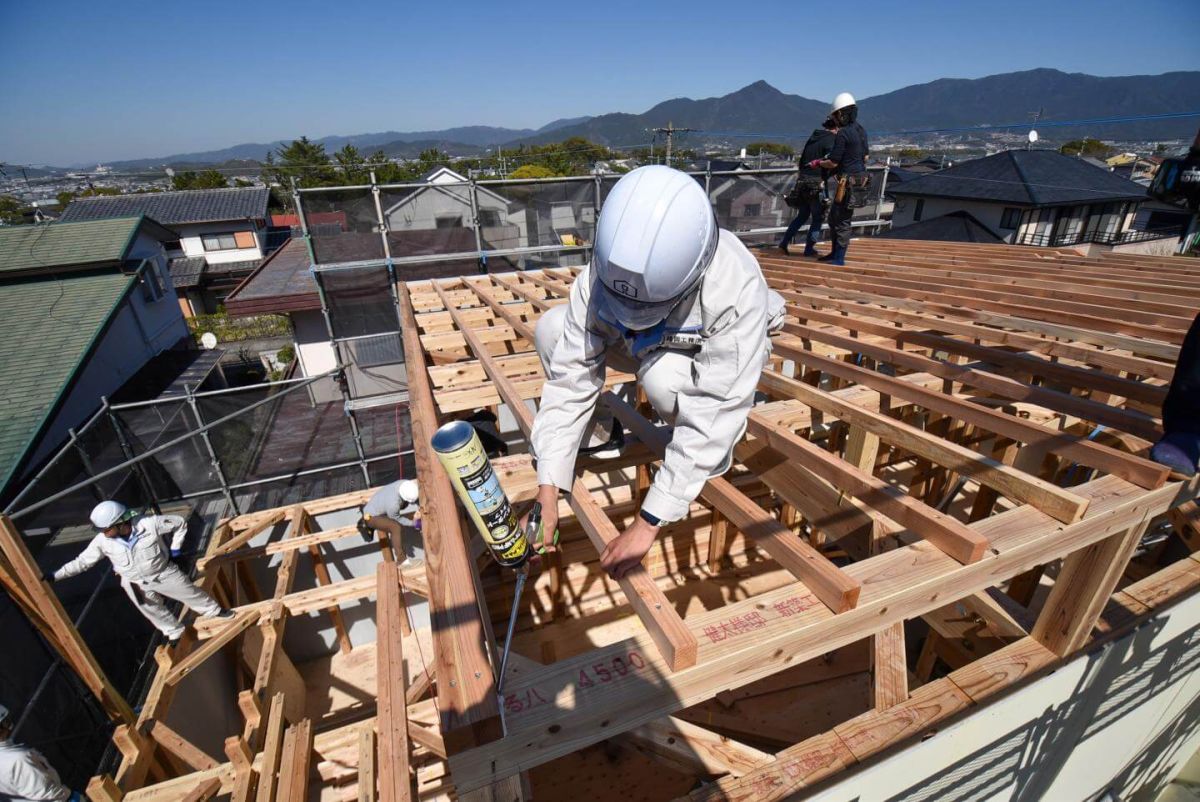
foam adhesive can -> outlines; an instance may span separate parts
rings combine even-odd
[[[467,421],[455,421],[444,425],[435,432],[431,442],[459,497],[496,561],[505,567],[515,568],[524,564],[529,556],[528,541],[518,525],[516,516],[474,428]]]

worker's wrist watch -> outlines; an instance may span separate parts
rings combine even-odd
[[[653,526],[657,527],[661,525],[661,519],[648,512],[644,509],[639,511],[639,517],[644,521]]]

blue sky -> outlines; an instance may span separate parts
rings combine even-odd
[[[1200,2],[1193,0],[930,2],[855,0],[848,3],[582,2],[487,3],[475,1],[403,3],[289,0],[285,3],[57,0],[48,4],[0,0],[0,74],[5,77],[0,118],[0,162],[66,164],[146,157],[300,136],[434,129],[471,124],[535,128],[555,118],[619,111],[641,112],[665,98],[720,96],[761,78],[789,93],[824,99],[844,88],[864,97],[943,77],[975,77],[1041,66],[1101,75],[1150,74],[1200,68]],[[840,31],[823,20],[848,22],[853,29]],[[821,45],[826,34],[838,40],[833,46]],[[842,33],[858,42],[853,54]]]

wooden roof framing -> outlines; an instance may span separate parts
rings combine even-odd
[[[495,697],[493,625],[507,618],[512,578],[481,558],[428,441],[437,426],[466,410],[504,405],[527,435],[543,379],[531,337],[540,313],[565,301],[577,268],[403,283],[398,293],[409,374],[413,439],[422,495],[426,565],[295,590],[295,565],[311,548],[357,534],[353,527],[312,532],[314,516],[361,503],[360,493],[240,516],[220,527],[204,560],[204,582],[236,607],[235,621],[200,621],[175,652],[160,651],[160,670],[138,723],[122,729],[125,759],[115,777],[95,778],[92,799],[163,800],[210,792],[261,800],[299,798],[310,786],[322,799],[489,798],[556,798],[553,769],[604,742],[660,769],[645,778],[667,798],[774,800],[822,782],[1052,666],[1200,587],[1200,524],[1196,481],[1183,482],[1144,456],[1182,334],[1200,299],[1200,269],[1178,261],[990,246],[856,240],[846,269],[764,255],[764,276],[788,300],[790,321],[775,346],[732,471],[708,483],[685,519],[667,528],[641,568],[617,584],[598,570],[598,552],[631,518],[670,433],[613,387],[633,377],[611,376],[604,398],[635,438],[618,461],[582,461],[573,492],[560,504],[561,551],[528,585],[503,700]],[[371,596],[377,599],[377,699],[349,723],[316,721],[294,709],[297,688],[282,641],[285,620]],[[256,656],[252,682],[239,699],[246,726],[226,746],[226,760],[190,767],[153,734],[175,690],[213,642]],[[398,669],[425,642],[405,628],[402,588],[429,599],[432,625],[422,671]],[[515,452],[494,464],[511,499],[524,504],[536,491],[530,455]],[[239,566],[263,559],[280,560],[274,592],[250,593]],[[1136,550],[1150,526],[1169,527],[1189,557]],[[782,718],[827,702],[834,723],[801,732]],[[930,626],[919,654],[905,655],[905,624],[920,619]],[[288,536],[252,545],[257,532],[284,526]],[[615,790],[612,778],[595,780],[594,796]],[[1062,560],[1053,582],[1041,567]]]

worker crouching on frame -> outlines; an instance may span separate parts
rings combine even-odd
[[[420,535],[419,483],[414,480],[399,480],[381,488],[373,494],[364,506],[358,528],[366,541],[372,539],[376,530],[382,530],[388,534],[393,547],[402,549],[406,564],[420,559],[423,555],[423,547]]]
[[[179,601],[202,617],[232,618],[234,613],[223,608],[207,593],[195,585],[170,558],[178,557],[186,531],[186,522],[182,517],[173,515],[139,515],[119,502],[109,500],[99,503],[91,513],[91,521],[98,533],[78,557],[59,568],[53,575],[55,581],[79,575],[98,564],[102,558],[108,557],[127,595],[140,612],[174,644],[186,629],[166,606],[164,598]],[[169,549],[164,545],[162,538],[168,534],[172,537]]]
[[[598,220],[593,259],[574,281],[568,303],[548,310],[536,324],[535,344],[547,376],[530,440],[536,463],[546,548],[557,524],[557,493],[572,488],[576,459],[586,436],[591,436],[584,453],[611,454],[619,450],[621,429],[598,403],[608,366],[634,374],[658,414],[675,428],[663,460],[634,523],[606,546],[600,565],[618,580],[641,562],[663,525],[682,519],[708,479],[726,472],[732,462],[734,445],[743,435],[759,378],[770,352],[768,332],[783,325],[784,299],[768,289],[757,261],[733,233],[719,229],[705,190],[692,177],[664,166],[646,166],[621,177],[608,195]]]

